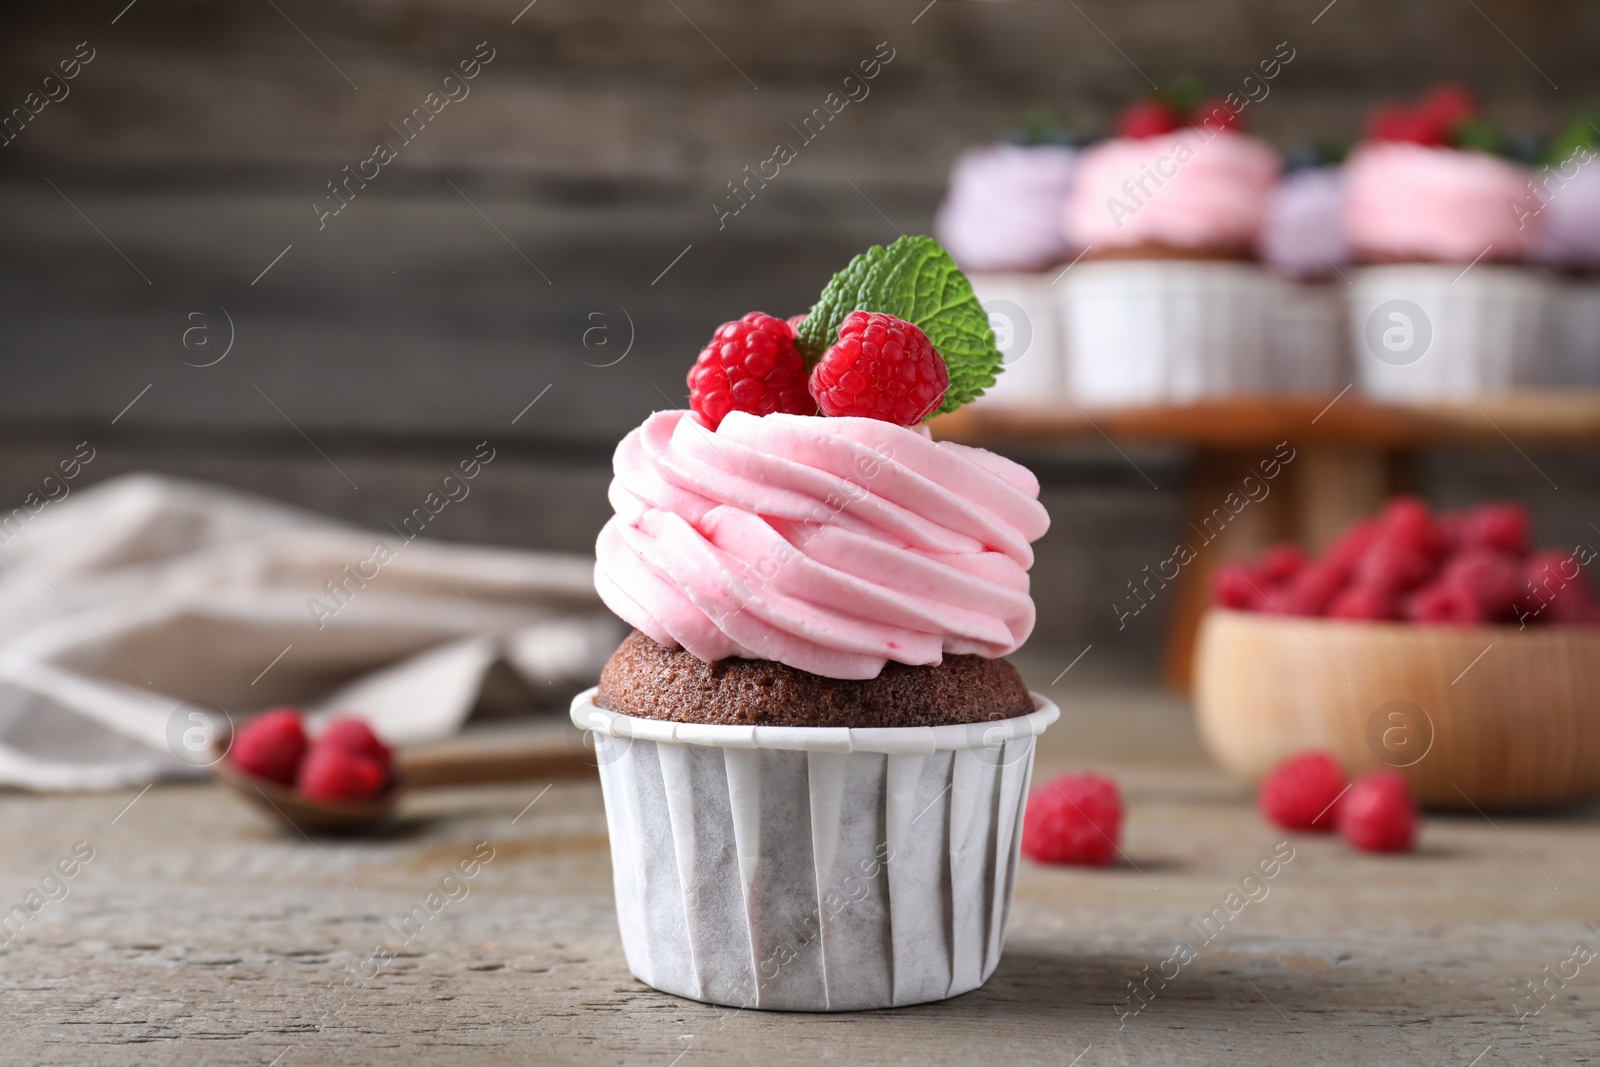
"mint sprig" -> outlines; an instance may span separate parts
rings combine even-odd
[[[1003,362],[987,317],[968,281],[947,252],[931,236],[903,236],[888,247],[875,246],[854,258],[847,267],[832,278],[798,330],[797,346],[812,366],[837,339],[839,326],[850,312],[858,310],[890,314],[914,324],[925,333],[946,364],[950,383],[937,413],[948,413],[980,396],[993,385]]]

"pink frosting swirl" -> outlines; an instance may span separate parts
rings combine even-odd
[[[1347,162],[1344,224],[1350,244],[1359,257],[1384,260],[1403,259],[1467,263],[1488,251],[1486,259],[1505,261],[1523,259],[1537,236],[1538,226],[1521,227],[1512,205],[1524,201],[1529,173],[1516,164],[1482,153],[1399,142],[1378,142],[1362,145]]]
[[[845,679],[872,679],[889,659],[906,664],[938,664],[944,652],[1000,657],[1017,649],[1032,631],[1036,613],[1029,591],[1030,544],[1049,528],[1034,476],[1018,464],[981,449],[932,440],[924,431],[870,419],[730,413],[713,433],[685,410],[658,412],[625,437],[616,452],[610,498],[616,513],[598,536],[595,581],[599,595],[616,614],[660,644],[683,648],[708,663],[731,656],[772,660],[816,674]]]
[[[1235,132],[1214,132],[1190,127],[1157,137],[1107,140],[1086,151],[1065,217],[1067,235],[1080,246],[1119,247],[1152,244],[1181,248],[1254,248],[1270,211],[1268,203],[1280,166],[1276,152],[1264,142]]]

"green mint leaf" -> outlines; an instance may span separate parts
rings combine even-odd
[[[950,383],[938,413],[950,412],[982,395],[993,384],[1003,362],[987,317],[968,281],[946,251],[931,236],[903,236],[888,247],[876,246],[857,256],[830,281],[798,330],[798,348],[813,366],[837,339],[839,327],[848,314],[856,309],[893,315],[920,327],[946,363]]]

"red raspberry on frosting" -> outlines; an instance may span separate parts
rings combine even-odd
[[[1414,847],[1418,820],[1417,808],[1405,779],[1395,771],[1378,771],[1365,776],[1355,783],[1339,804],[1337,817],[1338,829],[1348,843],[1363,851],[1382,852],[1410,851]]]
[[[1331,831],[1336,821],[1336,807],[1346,786],[1346,778],[1337,761],[1328,752],[1314,751],[1289,758],[1278,765],[1262,783],[1258,798],[1261,811],[1272,822],[1285,829]]]
[[[794,345],[795,330],[788,322],[760,312],[750,312],[737,321],[722,324],[700,354],[687,376],[691,408],[710,429],[715,429],[729,412],[737,410],[759,415],[780,413],[814,415],[816,407],[808,393],[804,360]]]
[[[1118,116],[1116,127],[1117,136],[1130,139],[1141,139],[1163,135],[1179,128],[1181,120],[1177,111],[1165,100],[1139,100],[1126,106]]]
[[[1198,106],[1192,117],[1192,123],[1197,126],[1203,126],[1215,131],[1237,131],[1242,129],[1244,124],[1243,111],[1236,111],[1229,107],[1222,98],[1210,98]]]
[[[291,708],[279,708],[260,714],[245,725],[234,739],[227,756],[237,768],[248,774],[285,785],[292,785],[307,747],[307,741],[299,711]]]
[[[1020,849],[1032,859],[1040,863],[1102,865],[1112,862],[1120,835],[1123,810],[1118,789],[1113,779],[1091,774],[1061,776],[1033,793],[1027,802]]]
[[[893,315],[856,310],[846,316],[838,331],[839,340],[824,355],[811,375],[809,389],[823,415],[865,417],[907,426],[916,425],[939,407],[949,383],[947,366],[922,329]]]

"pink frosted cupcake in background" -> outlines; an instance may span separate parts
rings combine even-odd
[[[1478,117],[1478,105],[1464,89],[1444,85],[1415,106],[1393,105],[1379,109],[1346,168],[1345,233],[1358,260],[1368,265],[1352,275],[1351,326],[1358,379],[1369,394],[1391,400],[1459,400],[1462,395],[1503,391],[1531,380],[1537,364],[1548,288],[1544,277],[1524,266],[1543,224],[1519,218],[1515,207],[1527,197],[1528,170],[1492,153],[1500,140]]]
[[[1600,163],[1595,162],[1600,116],[1580,117],[1548,152],[1549,164],[1533,179],[1520,221],[1539,227],[1530,258],[1558,273],[1552,281],[1550,309],[1539,376],[1543,384],[1600,386]]]
[[[1272,193],[1272,208],[1260,241],[1260,255],[1279,282],[1269,310],[1269,343],[1266,386],[1270,391],[1281,393],[1318,393],[1342,389],[1350,380],[1346,301],[1350,252],[1343,230],[1344,179],[1342,169],[1335,166],[1305,166],[1287,173]]]
[[[1262,391],[1266,387],[1268,278],[1257,262],[1257,247],[1270,212],[1269,199],[1279,172],[1279,156],[1270,146],[1241,132],[1238,115],[1223,104],[1209,103],[1187,115],[1167,101],[1149,100],[1128,107],[1119,120],[1117,136],[1087,149],[1065,215],[1067,237],[1087,251],[1060,286],[1068,325],[1069,381],[1074,396],[1089,403],[1115,405],[1186,402],[1206,397]]]
[[[1012,141],[970,148],[958,158],[951,171],[948,192],[937,213],[934,233],[971,280],[975,293],[988,312],[1007,370],[980,402],[998,406],[1027,406],[1059,402],[1058,389],[1065,383],[1059,306],[1051,283],[1059,267],[1077,253],[1062,231],[1061,214],[1077,172],[1079,152],[1049,120],[1035,117],[1026,128],[1015,132]]]

